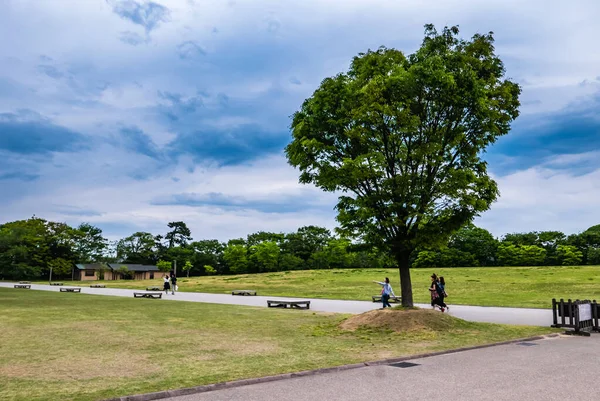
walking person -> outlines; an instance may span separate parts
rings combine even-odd
[[[395,297],[395,295],[391,286],[389,282],[389,278],[385,277],[385,282],[372,281],[382,286],[381,298],[383,306],[382,308],[383,310],[387,306],[391,308],[392,307],[389,301],[390,296]]]
[[[449,310],[449,306],[445,303],[445,298],[449,297],[448,296],[445,290],[445,280],[443,276],[441,276],[440,275],[438,284],[440,291],[440,304],[447,310]]]
[[[171,276],[171,285],[172,295],[174,295],[177,288],[177,279],[174,273],[172,273]]]
[[[169,279],[169,275],[163,275],[164,284],[163,285],[163,290],[165,291],[165,295],[168,295],[168,292],[170,288]]]
[[[431,296],[431,305],[434,310],[438,306],[443,313],[445,310],[445,304],[443,301],[442,292],[439,285],[439,280],[435,272],[431,277],[431,285],[429,289]]]

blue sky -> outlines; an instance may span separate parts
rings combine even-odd
[[[0,35],[5,39],[0,46],[0,187],[0,222],[36,216],[77,224],[84,221],[100,226],[111,239],[137,231],[164,232],[168,221],[186,220],[196,238],[234,238],[258,230],[291,231],[307,223],[335,227],[334,196],[297,183],[298,173],[286,164],[282,150],[289,139],[289,117],[326,77],[346,70],[353,55],[383,45],[412,53],[422,41],[424,24],[459,25],[463,36],[494,30],[498,52],[505,61],[508,76],[523,84],[522,113],[510,134],[499,141],[486,156],[503,196],[476,222],[499,236],[507,232],[558,229],[571,234],[600,222],[600,41],[600,4],[595,0],[487,0],[432,0],[425,5],[421,0],[285,0],[158,0],[149,2],[129,0],[64,0],[60,2],[32,0],[6,0],[0,3]]]

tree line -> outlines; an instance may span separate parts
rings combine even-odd
[[[11,222],[0,225],[0,279],[46,278],[51,267],[55,276],[66,277],[71,275],[74,264],[100,262],[157,265],[161,271],[169,271],[176,262],[179,274],[195,276],[201,275],[254,273],[311,269],[354,268],[395,268],[394,258],[372,246],[351,241],[322,227],[306,226],[289,233],[258,232],[224,242],[214,239],[194,240],[186,223],[181,221],[168,223],[166,233],[157,235],[146,232],[137,232],[119,240],[110,242],[104,237],[100,228],[87,223],[74,227],[65,224],[34,217],[30,219]],[[411,261],[412,268],[437,267],[520,266],[600,264],[600,225],[594,226],[578,234],[568,235],[558,231],[549,231],[508,234],[497,239],[488,231],[470,224],[453,233],[448,242],[440,246],[418,249]]]

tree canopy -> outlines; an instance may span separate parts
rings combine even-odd
[[[360,54],[352,60],[349,71],[323,80],[320,86],[292,117],[292,142],[285,148],[289,163],[301,170],[300,183],[313,183],[322,190],[340,193],[337,209],[340,232],[349,237],[357,238],[391,252],[400,267],[403,306],[413,306],[409,269],[410,258],[416,248],[441,244],[455,231],[489,208],[498,196],[497,186],[487,173],[487,166],[480,156],[490,144],[509,132],[511,123],[518,115],[520,88],[517,83],[504,78],[504,65],[494,51],[493,33],[477,34],[469,40],[459,39],[457,27],[446,28],[440,33],[431,25],[427,25],[421,47],[413,54],[407,56],[399,50],[384,48]]]

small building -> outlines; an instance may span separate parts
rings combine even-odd
[[[113,277],[110,269],[106,263],[93,263],[91,264],[77,264],[74,273],[74,280],[86,281],[95,280],[108,279],[112,279],[107,277],[107,275]]]
[[[119,271],[125,266],[131,275],[131,279],[136,280],[147,280],[157,278],[160,272],[156,265],[129,264],[109,263],[108,265],[111,270],[111,274],[112,278],[104,278],[107,280],[116,280],[123,279],[123,274]]]
[[[119,263],[95,263],[91,264],[76,264],[76,268],[74,274],[74,280],[88,281],[93,280],[115,280],[126,279],[141,280],[154,279],[160,272],[156,266],[152,265],[131,264]],[[125,277],[122,271],[124,266],[127,269],[129,277]]]

